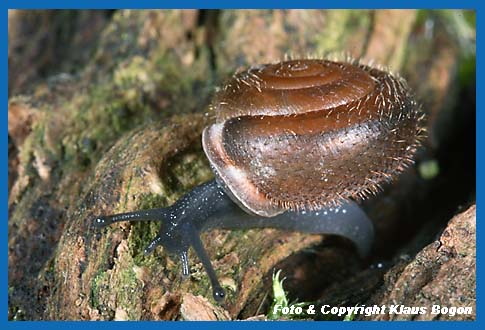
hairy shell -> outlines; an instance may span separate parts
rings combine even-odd
[[[337,204],[346,199],[361,199],[377,191],[382,183],[389,181],[411,163],[422,131],[422,114],[404,80],[387,72],[364,65],[323,60],[293,60],[279,63],[259,66],[237,74],[225,84],[215,96],[211,105],[216,115],[216,122],[203,131],[203,146],[219,181],[232,199],[249,212],[264,216],[273,216],[289,209],[316,209]]]

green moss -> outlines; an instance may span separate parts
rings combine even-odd
[[[23,164],[27,175],[32,176],[38,176],[37,170],[33,167],[34,161],[34,150],[39,152],[44,149],[44,144],[45,125],[44,120],[40,119],[32,127],[32,131],[30,135],[26,138],[20,149],[19,157],[19,161]]]
[[[34,169],[32,165],[33,163],[33,151],[35,147],[36,141],[36,139],[33,134],[30,134],[25,140],[20,151],[19,156],[19,160],[21,164],[24,164],[24,167],[27,175],[33,174]]]
[[[323,54],[336,51],[340,52],[346,48],[348,38],[353,35],[352,31],[355,31],[359,33],[368,29],[371,23],[368,11],[362,10],[331,10],[327,12],[328,14],[326,24],[326,28],[319,34],[315,36],[316,51]]]
[[[144,250],[148,245],[158,234],[161,224],[157,221],[152,221],[148,222],[133,222],[128,244],[131,252],[135,265],[152,267],[158,265],[159,261],[154,253],[147,256],[144,255]],[[153,194],[141,194],[137,209],[141,210],[166,207],[168,203],[167,197],[165,195]],[[128,187],[127,191],[129,191]]]
[[[103,270],[104,271],[99,271],[95,277],[92,280],[89,300],[90,298],[90,305],[94,308],[99,310],[100,304],[99,298],[102,296],[102,292],[106,292],[108,285],[107,286],[108,279],[107,272]]]
[[[371,24],[371,19],[368,10],[349,10],[347,15],[346,26],[347,33],[349,33],[348,29],[351,29],[350,33],[351,35],[351,31],[368,30]]]
[[[134,297],[141,297],[142,285],[140,281],[136,277],[133,267],[127,267],[120,272],[119,275],[120,286],[117,295],[117,307],[120,307],[126,311],[130,320],[135,320],[140,319],[141,316],[139,311],[135,308],[140,305],[140,302],[134,302]]]
[[[141,194],[140,198],[140,202],[138,204],[138,208],[141,209],[145,209],[160,208],[168,206],[168,197],[163,194],[161,195],[157,194]]]
[[[90,304],[93,308],[101,310],[100,305],[101,304],[100,299],[104,292],[108,292],[109,288],[109,277],[107,272],[109,259],[107,258],[105,253],[99,253],[98,256],[100,262],[98,268],[99,266],[99,271],[91,279],[91,286],[89,296],[89,300]],[[105,238],[104,242],[105,242],[102,248],[100,246],[100,251],[111,251],[111,240]],[[107,230],[111,230],[109,226]]]
[[[208,161],[201,149],[196,149],[180,154],[173,158],[167,163],[166,170],[167,183],[172,193],[181,193],[187,191],[201,182],[205,182],[213,178],[213,174]]]
[[[65,131],[62,141],[63,147],[65,151],[64,156],[64,161],[74,163],[74,165],[93,164],[100,156],[100,151],[123,132],[136,126],[143,122],[144,114],[148,112],[147,107],[137,103],[133,104],[124,97],[124,93],[118,91],[109,85],[92,87],[88,92],[88,97],[79,96],[73,99],[68,106],[68,113],[73,115],[68,121],[71,129]]]
[[[153,107],[152,103],[159,99],[158,94],[162,88],[168,99],[178,95],[190,94],[191,88],[190,80],[184,79],[181,74],[165,56],[149,61],[136,56],[120,64],[112,74],[112,80],[107,79],[89,87],[82,93],[77,94],[60,106],[62,113],[54,115],[65,116],[61,123],[67,127],[57,139],[61,141],[57,150],[53,150],[58,157],[62,156],[68,168],[74,165],[83,167],[95,163],[99,158],[102,151],[124,132],[146,122],[160,118],[160,114]],[[34,139],[35,143],[34,148],[41,148],[43,139],[46,121],[39,121]],[[51,114],[46,109],[40,109],[48,116]],[[166,115],[176,111],[168,109]],[[165,67],[159,68],[160,63],[164,63]],[[191,99],[184,97],[180,99]],[[190,102],[195,102],[196,98]]]
[[[148,222],[139,222],[133,223],[130,234],[130,238],[128,242],[128,245],[130,249],[130,253],[133,258],[135,264],[139,266],[151,266],[156,265],[160,262],[157,260],[156,255],[153,253],[147,256],[144,255],[144,250],[149,244],[157,235],[160,227],[160,223],[155,221]]]
[[[142,297],[141,293],[143,286],[141,282],[136,278],[136,274],[133,269],[134,264],[132,259],[126,254],[118,259],[119,265],[118,271],[109,272],[104,270],[98,272],[92,281],[90,295],[90,303],[92,307],[101,311],[105,311],[115,306],[108,306],[113,297],[104,297],[105,293],[116,292],[115,302],[117,308],[121,308],[127,312],[129,319],[135,320],[141,317],[140,313],[137,309],[140,305],[140,301],[134,301],[134,297]],[[110,318],[113,314],[108,312]]]
[[[172,53],[165,49],[152,50],[148,57],[134,55],[117,62],[110,73],[100,77],[98,81],[84,87],[74,94],[58,94],[55,109],[51,109],[49,104],[39,106],[38,111],[42,114],[34,125],[32,133],[27,139],[20,158],[25,165],[32,162],[32,150],[47,150],[51,158],[62,163],[64,173],[81,171],[96,163],[109,146],[123,133],[145,123],[157,120],[174,113],[187,112],[204,107],[212,86],[207,82],[208,56],[203,49],[192,66],[182,66],[178,55]],[[46,146],[44,141],[47,128],[52,144]],[[78,86],[71,86],[72,89],[83,85],[79,81]]]
[[[126,209],[127,204],[129,199],[131,184],[132,186],[133,176],[130,176],[126,185],[126,192],[123,199],[123,209]]]
[[[425,10],[421,9],[417,11],[416,18],[414,25],[416,26],[420,26],[424,24],[430,17],[430,12],[429,10]]]
[[[73,116],[68,121],[70,126],[62,140],[66,161],[75,161],[82,165],[95,163],[99,157],[102,150],[124,132],[146,122],[157,120],[162,116],[170,115],[176,112],[187,111],[195,108],[200,100],[200,95],[193,94],[200,91],[193,88],[194,75],[203,74],[201,70],[183,70],[177,65],[178,61],[175,57],[168,55],[164,52],[160,52],[148,60],[139,56],[134,56],[122,62],[115,68],[111,78],[89,87],[86,93],[80,94],[66,104],[67,109],[66,114]],[[166,105],[162,113],[160,108],[154,108],[160,101]],[[172,106],[175,99],[177,107]],[[194,65],[193,69],[202,65]]]

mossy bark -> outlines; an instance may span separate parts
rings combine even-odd
[[[228,11],[151,11],[139,10],[108,13],[84,12],[76,17],[95,17],[96,25],[78,27],[65,18],[66,12],[10,12],[9,26],[32,26],[32,17],[44,23],[38,31],[67,30],[70,35],[51,43],[48,48],[22,49],[17,45],[38,39],[37,31],[26,29],[28,38],[22,33],[12,34],[9,46],[9,63],[32,63],[31,70],[10,72],[9,128],[9,319],[131,319],[225,319],[246,318],[263,312],[270,302],[270,276],[274,268],[284,268],[290,297],[309,300],[326,300],[329,287],[345,278],[359,278],[366,292],[347,300],[348,304],[364,303],[381,285],[383,269],[373,273],[367,269],[369,264],[397,256],[400,247],[409,242],[412,256],[426,245],[451,217],[456,207],[474,199],[474,179],[468,174],[474,163],[474,154],[461,152],[462,143],[470,143],[470,127],[474,127],[474,107],[459,105],[474,99],[474,26],[451,12],[417,11],[322,11],[318,10]],[[160,248],[148,257],[142,255],[143,249],[156,234],[158,225],[122,223],[97,232],[92,226],[93,216],[169,205],[194,186],[214,177],[199,145],[201,130],[214,119],[207,106],[215,87],[236,70],[252,65],[282,59],[287,55],[342,58],[350,56],[386,66],[407,78],[428,116],[429,139],[418,158],[418,163],[381,194],[363,205],[375,221],[378,236],[373,258],[361,263],[350,247],[332,238],[271,230],[205,232],[203,239],[222,283],[229,294],[222,306],[216,306],[211,297],[208,279],[194,254],[190,256],[192,271],[189,280],[182,281],[180,265]],[[89,55],[81,61],[67,51],[51,51],[66,40],[78,40],[77,47],[87,47]],[[430,160],[438,162],[441,171],[431,180],[423,180],[419,167]],[[422,241],[414,240],[423,222],[432,228]],[[29,60],[34,51],[50,59],[41,63]]]

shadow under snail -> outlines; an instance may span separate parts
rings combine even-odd
[[[373,224],[355,202],[377,192],[381,184],[388,182],[410,164],[419,142],[423,116],[404,80],[382,70],[361,64],[305,59],[257,66],[233,76],[215,95],[211,105],[216,115],[215,123],[204,129],[202,139],[203,148],[209,160],[216,179],[196,187],[170,207],[99,217],[94,220],[95,226],[102,227],[121,221],[161,221],[159,235],[144,249],[147,255],[160,244],[170,253],[178,255],[182,262],[183,275],[189,276],[188,249],[193,248],[210,278],[215,299],[220,302],[225,295],[200,238],[200,232],[213,229],[244,229],[269,227],[283,230],[340,235],[352,241],[360,255],[364,256],[369,252],[374,236]]]

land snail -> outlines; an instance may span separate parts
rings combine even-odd
[[[340,235],[354,243],[358,252],[364,257],[369,251],[375,234],[372,223],[356,202],[376,193],[383,183],[390,181],[411,164],[421,136],[423,116],[404,80],[382,70],[358,63],[336,62],[326,60],[304,59],[256,66],[235,75],[215,94],[211,106],[216,115],[216,122],[203,130],[202,145],[217,179],[196,187],[170,207],[97,217],[94,221],[95,226],[102,227],[121,221],[161,221],[159,234],[144,251],[148,254],[161,244],[167,252],[180,256],[184,276],[189,276],[188,249],[192,247],[205,268],[211,282],[214,298],[220,302],[225,295],[200,238],[200,232],[213,229],[241,229],[269,227],[283,230]]]

